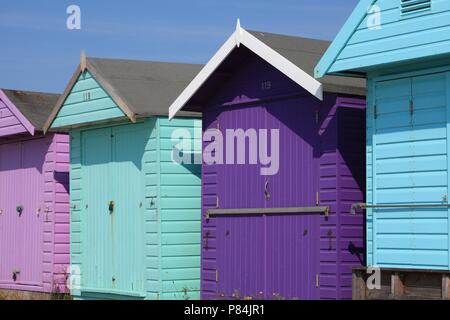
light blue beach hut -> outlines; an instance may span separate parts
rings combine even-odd
[[[198,299],[200,287],[200,242],[201,170],[200,165],[181,165],[173,161],[174,148],[179,142],[171,138],[175,130],[183,129],[190,133],[193,140],[195,125],[201,130],[201,122],[186,113],[170,122],[167,116],[169,105],[201,68],[197,65],[105,59],[91,59],[82,54],[81,63],[48,120],[45,129],[70,132],[71,142],[70,176],[71,206],[71,262],[74,286],[71,291],[75,298],[88,299]]]
[[[317,66],[315,72],[316,78],[331,75],[368,78],[367,119],[367,204],[355,204],[354,209],[361,214],[360,209],[367,209],[367,259],[369,267],[381,267],[381,291],[368,290],[362,281],[368,276],[364,270],[355,271],[354,297],[365,298],[377,293],[384,297],[390,296],[440,298],[449,299],[450,241],[449,196],[450,102],[450,0],[361,0],[344,26]]]

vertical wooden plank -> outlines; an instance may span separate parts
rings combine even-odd
[[[442,279],[442,299],[446,300],[450,300],[450,275],[447,274],[443,274]]]
[[[391,275],[391,294],[393,297],[394,298],[398,298],[403,296],[404,294],[404,285],[402,280],[402,276],[400,273],[396,272]]]
[[[354,270],[352,274],[352,300],[366,300],[367,298],[367,294],[366,289],[367,287],[364,278],[364,272],[359,270]]]
[[[371,116],[372,126],[372,155],[371,153],[372,159],[372,203],[375,204],[377,203],[377,185],[376,180],[377,173],[376,169],[377,161],[376,142],[377,144],[376,135],[376,122],[375,117]],[[375,209],[369,209],[372,220],[372,265],[376,267],[377,263],[376,236],[377,232]],[[374,107],[377,102],[376,99],[377,92],[376,89],[376,82],[373,78],[371,85],[372,96],[371,97],[371,101],[369,101],[370,107],[372,108],[372,112],[375,112]]]
[[[450,138],[449,140],[450,132],[450,77],[450,72],[446,72],[446,100],[447,122],[447,176],[447,199],[449,199],[450,193],[450,175],[449,171],[450,167],[450,158],[448,154],[450,150]],[[448,237],[448,246],[447,250],[448,260],[448,266],[446,267],[450,268],[450,237]],[[449,235],[450,233],[450,209],[449,207],[447,211],[448,213],[448,229],[447,235]]]

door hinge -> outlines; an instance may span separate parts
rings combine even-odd
[[[414,112],[414,103],[412,99],[410,99],[410,103],[409,107],[410,115],[412,116]]]
[[[320,199],[319,192],[316,192],[316,206],[319,206],[320,202]]]
[[[378,115],[377,105],[375,103],[374,108],[374,119],[377,119]]]
[[[219,196],[216,196],[216,208],[219,208],[220,206]]]
[[[316,288],[319,288],[320,285],[319,280],[319,274],[316,274]]]
[[[219,273],[217,269],[216,270],[216,280],[215,278],[217,284],[218,282],[219,284]]]

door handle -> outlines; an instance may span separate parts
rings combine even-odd
[[[108,209],[111,215],[112,214],[113,214],[115,208],[115,204],[114,201],[110,201],[109,204]]]
[[[20,276],[21,271],[19,270],[14,270],[12,274],[12,278],[15,283],[18,279],[19,274]]]
[[[21,216],[24,210],[24,207],[21,205],[20,205],[16,207],[16,212],[18,213],[19,217]]]
[[[265,185],[264,191],[266,200],[269,200],[271,197],[271,195],[269,191],[269,181],[271,180],[267,179]]]

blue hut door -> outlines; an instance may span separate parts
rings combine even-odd
[[[406,204],[415,205],[448,204],[447,113],[447,82],[445,72],[427,75],[377,82],[375,86],[374,130],[373,143],[373,187],[374,191],[373,202],[378,205]],[[373,239],[374,265],[388,267],[446,269],[449,263],[448,252],[448,209],[444,207],[436,208],[417,208],[408,207],[399,209],[389,208],[373,208]]]
[[[83,244],[82,283],[83,288],[87,290],[98,289],[112,289],[113,268],[112,243],[112,217],[109,211],[108,204],[111,199],[111,186],[112,182],[111,169],[112,150],[111,145],[111,133],[110,129],[101,129],[99,130],[91,130],[83,132],[83,153],[82,180],[83,200],[82,207],[83,231]]]
[[[145,187],[145,183],[142,168],[146,141],[145,137],[148,137],[142,124],[120,126],[112,128],[112,163],[111,174],[113,181],[113,191],[114,211],[112,215],[113,247],[113,286],[117,289],[127,292],[145,292],[144,277],[144,263],[145,259],[144,240]]]
[[[83,131],[83,185],[85,213],[84,220],[84,267],[84,278],[83,287],[109,290],[116,293],[126,295],[145,292],[144,277],[144,221],[145,199],[145,182],[142,173],[142,164],[145,147],[145,133],[143,125],[126,125],[103,129]]]

